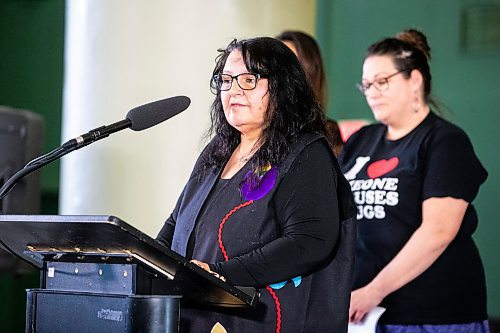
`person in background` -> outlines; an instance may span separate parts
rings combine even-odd
[[[472,204],[481,184],[487,179],[487,173],[475,154],[471,142],[463,130],[438,116],[431,95],[430,49],[424,34],[416,29],[407,29],[393,38],[387,38],[375,43],[368,48],[363,66],[362,79],[359,87],[379,124],[366,126],[351,136],[345,145],[340,157],[340,163],[345,176],[349,180],[358,210],[355,282],[351,296],[350,321],[358,322],[377,305],[387,308],[378,323],[377,333],[424,333],[489,332],[487,321],[485,276],[478,250],[471,236],[477,227],[478,217]]]
[[[328,95],[327,80],[322,57],[319,46],[313,37],[301,31],[285,30],[275,38],[280,40],[294,52],[298,58],[314,91],[316,99],[320,104],[325,113],[327,109]],[[343,143],[337,122],[331,118],[327,118],[327,137],[331,142],[332,148],[336,156],[340,153]]]
[[[350,291],[354,264],[355,208],[350,189],[326,140],[324,114],[316,100],[297,57],[282,43],[274,38],[262,37],[232,42],[218,56],[211,83],[216,96],[211,109],[211,133],[213,138],[201,154],[174,210],[157,237],[158,241],[233,285],[257,287],[261,295],[257,309],[181,308],[181,332],[206,332],[213,327],[222,327],[228,332],[344,332],[347,328]]]
[[[335,156],[339,156],[343,147],[343,142],[341,139],[341,135],[338,123],[334,120],[330,118],[328,118],[327,117],[325,127],[326,125],[326,134],[325,134],[328,140],[333,143],[332,147],[333,153],[334,151]]]

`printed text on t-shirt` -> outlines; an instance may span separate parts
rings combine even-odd
[[[355,165],[345,174],[350,183],[355,202],[357,206],[357,219],[382,219],[386,217],[385,206],[396,206],[399,202],[398,183],[400,179],[392,177],[376,178],[372,176],[382,176],[397,167],[399,161],[396,156],[387,160],[381,160],[371,163],[368,167],[368,176],[374,178],[362,179],[354,179],[357,175],[369,161],[369,157],[360,156],[356,160]]]

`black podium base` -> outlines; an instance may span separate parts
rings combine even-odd
[[[177,333],[179,329],[180,301],[181,296],[147,295],[125,295],[99,294],[80,292],[69,292],[40,289],[27,289],[26,332],[45,333],[43,332],[60,333],[72,332],[76,333],[119,332],[158,332]]]

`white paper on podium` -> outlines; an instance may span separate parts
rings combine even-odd
[[[348,328],[348,333],[376,333],[376,326],[380,316],[384,313],[386,309],[382,307],[376,307],[369,312],[361,322],[355,324],[353,323],[349,323]]]

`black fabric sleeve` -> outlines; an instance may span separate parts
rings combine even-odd
[[[158,234],[156,238],[157,241],[168,248],[172,247],[171,246],[173,236],[175,228],[175,219],[174,214],[173,212],[165,222],[162,228]]]
[[[260,286],[280,282],[301,275],[305,275],[313,271],[330,258],[338,239],[340,225],[337,193],[336,189],[337,181],[337,172],[330,149],[322,140],[318,140],[306,147],[300,154],[294,162],[278,188],[273,199],[275,207],[275,212],[282,229],[282,235],[278,238],[259,249],[238,257],[210,265],[211,269],[227,278],[231,284],[243,286]]]
[[[468,202],[472,202],[478,192],[480,186],[486,179],[487,173],[475,154],[471,143],[465,132],[458,128],[454,127],[436,129],[426,145],[426,151],[423,158],[424,164],[423,186],[422,188],[423,200],[432,197],[444,197],[449,196],[462,199]]]

